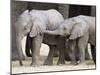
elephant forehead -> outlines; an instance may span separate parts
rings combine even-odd
[[[30,21],[31,20],[31,16],[27,14],[28,15],[20,16],[18,17],[17,20],[18,21],[21,23],[25,23],[26,21],[26,23]]]
[[[19,20],[15,23],[19,26],[25,26],[31,21],[26,19],[20,19],[22,20]]]

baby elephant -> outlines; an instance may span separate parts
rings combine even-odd
[[[75,52],[76,49],[75,48],[77,44],[77,47],[80,53],[79,54],[79,59],[81,64],[85,63],[85,50],[88,43],[89,43],[93,46],[95,47],[96,45],[96,39],[94,38],[96,38],[95,34],[96,36],[95,29],[95,17],[86,16],[82,15],[80,15],[78,16],[67,19],[60,25],[59,26],[57,29],[52,31],[48,30],[44,31],[44,33],[54,35],[58,35],[62,36],[66,38],[66,42],[67,40],[69,45],[70,44],[69,46],[70,50],[69,48],[69,53],[71,60],[72,64],[76,64],[77,63],[75,58],[75,54],[76,50]],[[91,50],[94,62],[96,62],[96,58],[95,54],[96,56],[95,52],[96,54],[95,50]]]

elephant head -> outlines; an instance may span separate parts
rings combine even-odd
[[[27,35],[30,31],[32,24],[32,22],[31,17],[28,10],[24,11],[17,19],[16,24],[15,22],[15,27],[17,35],[23,36]]]
[[[73,40],[71,39],[76,39],[83,36],[83,34],[84,36],[87,31],[88,33],[88,29],[89,27],[85,21],[78,16],[76,17],[70,18],[65,20],[56,30],[52,31],[48,30],[44,31],[44,33],[54,35],[62,35],[60,36],[68,37],[68,39]]]
[[[28,10],[25,11],[18,17],[16,23],[15,21],[15,25],[16,39],[16,43],[17,49],[19,56],[20,63],[22,66],[22,64],[21,60],[25,58],[23,58],[24,56],[22,50],[22,42],[21,42],[24,36],[25,36],[30,32],[32,24],[31,19],[31,17]]]
[[[85,59],[85,49],[87,44],[89,43],[95,47],[95,17],[92,17],[80,15],[80,16],[73,17],[65,20],[57,29],[52,31],[48,30],[44,31],[44,33],[54,35],[60,35],[67,38],[65,39],[68,40],[69,38],[69,43],[67,44],[70,44],[70,48],[71,52],[69,53],[73,54],[70,56],[74,56],[74,52],[75,46],[74,43],[75,44],[76,43],[80,53],[80,63],[84,63]],[[94,62],[96,62],[95,59],[96,59],[95,54],[96,54],[95,51],[91,51],[93,52],[92,56],[93,55]],[[73,46],[74,44],[74,46],[74,47],[71,46]],[[76,42],[77,40],[77,44]]]

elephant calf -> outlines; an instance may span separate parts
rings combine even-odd
[[[79,54],[80,63],[84,63],[85,59],[85,50],[88,43],[89,43],[93,46],[95,47],[96,46],[95,41],[96,40],[95,37],[96,37],[95,34],[95,17],[86,16],[82,15],[80,15],[78,16],[67,19],[60,25],[59,26],[57,29],[51,31],[49,30],[44,31],[44,33],[54,35],[59,35],[66,38],[66,41],[70,40],[69,41],[70,46],[69,44],[70,51],[69,49],[69,51],[72,63],[73,64],[75,64],[76,63],[75,58],[75,48],[77,44],[77,47],[80,53]],[[92,54],[94,62],[96,62],[96,56],[95,58],[96,53],[95,55],[95,50],[93,50],[91,49]]]

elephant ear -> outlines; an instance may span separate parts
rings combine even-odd
[[[43,23],[43,22],[39,20],[32,21],[33,23],[32,22],[33,25],[29,34],[30,37],[34,37],[41,33],[43,33],[46,28],[45,23]]]
[[[85,21],[81,20],[82,21],[75,22],[72,28],[71,34],[69,38],[71,40],[76,39],[85,35],[88,29],[88,26],[87,26]]]

